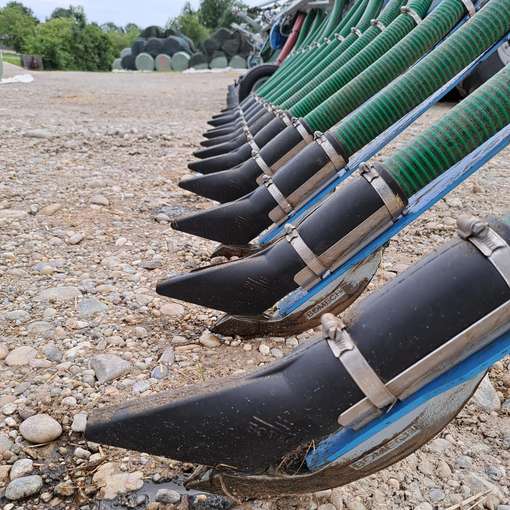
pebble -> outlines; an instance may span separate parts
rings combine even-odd
[[[423,502],[414,508],[414,510],[433,510],[433,506],[429,503],[427,502]]]
[[[103,354],[93,357],[90,361],[90,367],[94,370],[96,378],[100,384],[114,380],[129,372],[131,368],[131,364],[118,356],[113,354]]]
[[[3,454],[9,451],[13,446],[13,444],[11,440],[5,435],[4,434],[0,434],[0,454]]]
[[[211,348],[219,347],[221,344],[221,342],[219,338],[213,334],[208,330],[207,330],[202,333],[202,334],[199,340],[200,344],[201,344],[206,347]]]
[[[335,505],[334,505],[330,503],[326,503],[320,505],[317,510],[337,510]]]
[[[91,297],[81,300],[78,306],[79,315],[83,318],[87,318],[99,314],[106,312],[108,309],[107,305],[101,302],[97,298]]]
[[[23,323],[29,321],[31,317],[29,313],[23,310],[13,310],[15,311],[8,312],[3,315],[3,317],[5,320],[19,323]]]
[[[44,290],[37,295],[35,299],[40,302],[64,302],[76,300],[82,296],[81,292],[78,288],[70,286],[63,286],[61,287],[57,287],[51,288]]]
[[[63,497],[69,497],[73,495],[74,494],[76,489],[72,482],[68,481],[64,481],[56,485],[54,489],[55,494],[56,494]]]
[[[54,328],[52,324],[46,321],[34,321],[27,326],[27,331],[32,335],[38,337],[46,338],[52,336],[54,333]]]
[[[5,496],[8,500],[15,501],[32,496],[40,492],[43,485],[43,479],[38,475],[33,475],[16,479],[10,482],[5,491]]]
[[[8,403],[2,407],[2,414],[6,415],[4,416],[9,416],[13,415],[16,411],[17,409],[17,405],[13,403]]]
[[[155,367],[154,367],[151,372],[151,378],[158,380],[161,380],[166,378],[169,374],[169,370],[168,366],[164,365],[159,365]]]
[[[439,502],[444,500],[446,496],[444,491],[442,489],[438,488],[431,488],[429,492],[429,496],[432,503],[435,504],[439,503]]]
[[[428,444],[428,449],[433,452],[440,454],[442,454],[452,447],[450,446],[452,446],[451,442],[446,439],[442,438],[436,438]]]
[[[39,444],[43,444],[48,443],[58,438],[62,433],[62,427],[57,421],[47,414],[37,414],[28,418],[22,422],[19,428],[20,433],[24,438],[32,443]]]
[[[9,350],[6,344],[4,343],[0,343],[0,360],[5,360],[9,353]]]
[[[485,376],[477,390],[473,396],[473,400],[476,405],[484,412],[488,413],[499,410],[501,407],[501,402],[499,397],[488,375]]]
[[[149,381],[138,381],[133,384],[132,389],[133,393],[138,394],[143,393],[148,390],[150,389],[151,385]]]
[[[27,138],[44,139],[48,139],[52,137],[52,133],[47,129],[41,128],[37,129],[35,129],[28,131],[27,131],[22,135]]]
[[[330,499],[331,503],[335,506],[336,510],[343,510],[344,506],[342,489],[338,488],[334,488],[336,489],[332,489]]]
[[[181,495],[176,491],[168,489],[159,489],[156,494],[155,501],[166,504],[174,504],[179,503],[181,499]]]
[[[259,347],[259,351],[262,355],[266,356],[270,355],[271,351],[270,347],[269,346],[265,344],[261,344]]]
[[[274,358],[279,359],[280,359],[284,357],[284,353],[279,349],[277,348],[273,348],[272,350],[271,348],[271,353]]]
[[[18,478],[24,477],[32,473],[33,469],[33,461],[30,459],[18,459],[12,466],[10,472],[10,481]]]
[[[73,421],[71,427],[72,432],[81,433],[85,432],[87,423],[87,417],[88,419],[87,413],[83,412],[82,412],[73,416]]]
[[[92,455],[91,452],[83,448],[79,447],[77,447],[74,452],[74,456],[75,458],[88,460],[91,456]]]
[[[140,470],[132,473],[122,472],[118,463],[109,462],[102,465],[96,472],[93,477],[93,482],[100,488],[99,497],[103,499],[114,499],[117,495],[138,490],[143,487],[143,474]]]
[[[8,209],[2,209],[4,210],[0,210],[0,221],[18,221],[24,219],[28,217],[28,213],[27,212],[22,210]]]
[[[54,343],[50,343],[48,344],[42,348],[42,351],[46,358],[51,361],[56,362],[60,362],[63,358],[63,354],[57,347]]]
[[[66,239],[66,243],[69,245],[76,245],[80,244],[83,240],[85,236],[81,233],[73,233],[67,238]]]
[[[185,307],[177,303],[166,303],[160,307],[160,311],[162,315],[173,318],[179,318],[183,316],[186,312]]]
[[[42,208],[38,213],[44,216],[52,216],[57,212],[62,209],[63,205],[59,203],[53,203],[55,204],[50,204]]]
[[[103,195],[99,194],[91,197],[90,202],[91,204],[101,206],[108,207],[110,204],[109,200]]]
[[[28,365],[37,355],[37,351],[33,347],[27,346],[20,346],[13,350],[8,355],[5,359],[6,364],[11,367],[18,367]]]
[[[350,500],[345,502],[347,510],[367,510],[365,505],[362,503],[360,499],[356,498],[357,499]]]

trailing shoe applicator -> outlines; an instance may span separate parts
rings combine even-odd
[[[187,488],[226,495],[238,500],[258,497],[308,493],[344,485],[384,469],[412,453],[436,435],[460,412],[492,365],[510,352],[510,220],[485,222],[467,215],[459,220],[459,239],[447,244],[362,301],[342,321],[329,313],[322,318],[323,336],[301,346],[285,358],[243,378],[224,379],[179,389],[115,407],[98,410],[89,418],[86,433],[87,440],[143,452],[204,466],[200,475],[189,481]]]

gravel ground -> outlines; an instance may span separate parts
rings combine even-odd
[[[257,339],[244,342],[213,337],[206,333],[218,314],[202,308],[160,298],[154,293],[157,280],[171,273],[186,271],[208,262],[215,244],[170,230],[168,219],[211,204],[177,188],[177,183],[187,172],[186,165],[204,130],[207,119],[222,107],[226,88],[234,74],[197,75],[37,73],[33,84],[0,86],[0,342],[0,492],[3,510],[60,508],[73,509],[115,508],[100,502],[104,497],[116,497],[117,508],[174,508],[169,504],[144,502],[142,482],[167,480],[192,468],[167,460],[84,442],[82,432],[86,415],[96,407],[218,377],[246,372],[271,361],[310,337],[310,332],[291,339]],[[350,486],[303,497],[248,503],[246,509],[340,510],[448,508],[490,489],[484,504],[489,509],[509,510],[510,506],[510,368],[508,359],[496,364],[477,396],[433,442],[393,467]],[[369,289],[377,288],[455,234],[455,219],[463,209],[481,215],[504,213],[509,201],[509,152],[504,152],[390,244],[382,267]],[[385,152],[406,141],[450,107],[441,104],[413,126]],[[7,76],[18,71],[7,65]]]

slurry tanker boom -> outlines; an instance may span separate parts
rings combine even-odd
[[[224,203],[172,222],[175,229],[223,243],[216,252],[241,258],[159,281],[158,294],[226,312],[214,328],[218,333],[248,337],[292,335],[322,325],[322,334],[281,360],[244,377],[211,381],[100,410],[90,417],[85,434],[90,441],[141,451],[199,466],[182,489],[225,495],[236,501],[259,497],[308,493],[344,485],[388,467],[418,449],[439,432],[460,412],[492,365],[510,353],[510,217],[484,219],[465,214],[459,218],[457,237],[348,309],[359,298],[377,270],[386,244],[510,143],[510,67],[504,60],[510,28],[510,0],[436,0],[359,0],[349,3],[337,0],[324,12],[311,3],[299,2],[293,46],[265,84],[246,93],[246,77],[228,89],[226,110],[211,119],[200,161],[189,166],[202,174],[181,182],[183,188]],[[467,97],[427,128],[381,160],[379,151],[453,88],[473,82]]]

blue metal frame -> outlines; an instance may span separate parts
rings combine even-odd
[[[307,466],[311,471],[315,471],[345,455],[371,437],[394,423],[431,399],[482,374],[499,360],[510,354],[510,332],[507,332],[489,345],[477,352],[430,383],[410,397],[394,406],[388,413],[378,418],[359,430],[343,429],[325,439],[312,451],[306,457]]]
[[[279,303],[279,316],[284,317],[290,314],[322,290],[333,281],[340,277],[351,268],[382,247],[392,238],[454,189],[502,150],[510,143],[510,124],[475,150],[469,155],[412,197],[405,212],[393,225],[353,256],[330,275],[307,292],[298,289],[297,294],[292,293]],[[294,294],[297,299],[292,299]]]
[[[473,72],[477,66],[493,55],[501,45],[510,40],[510,33],[489,49],[430,97],[385,131],[358,152],[352,156],[348,166],[341,170],[334,179],[320,189],[304,204],[290,215],[283,224],[277,224],[259,237],[259,244],[263,246],[283,235],[284,224],[291,222],[297,223],[314,207],[328,196],[357,169],[361,163],[370,159],[420,117]],[[375,97],[386,93],[383,88]],[[356,116],[356,110],[350,114]]]

